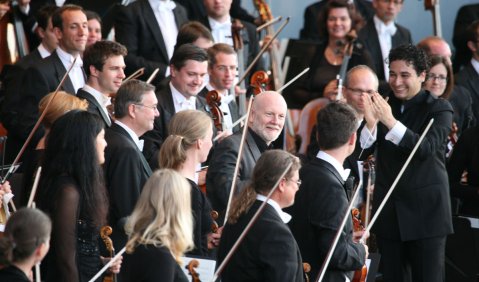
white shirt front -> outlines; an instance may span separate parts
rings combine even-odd
[[[174,2],[170,0],[149,0],[149,3],[154,13],[156,19],[160,28],[162,36],[164,40],[169,60],[172,57],[178,33],[178,27],[177,27],[173,10],[177,6]]]
[[[110,97],[105,96],[105,95],[87,84],[84,85],[83,90],[91,94],[95,99],[101,106],[101,109],[111,122],[110,117],[107,108],[107,106],[111,104],[111,100]]]
[[[173,101],[175,109],[175,113],[185,110],[196,110],[196,98],[197,97],[193,96],[188,99],[184,96],[175,88],[171,82],[169,83],[172,94]]]
[[[69,77],[73,85],[75,92],[70,94],[76,94],[79,89],[85,85],[85,77],[83,69],[82,70],[83,62],[81,56],[78,55],[74,66],[69,73]],[[56,50],[56,51],[60,59],[66,70],[68,70],[72,64],[75,58],[70,54],[65,51],[59,47]]]
[[[232,30],[232,26],[231,19],[230,17],[226,18],[228,19],[222,23],[219,22],[215,20],[208,16],[208,20],[211,28],[211,32],[214,39],[215,43],[224,43],[233,46]]]
[[[385,76],[385,80],[388,81],[389,77],[389,65],[386,60],[392,47],[392,36],[396,33],[397,29],[394,22],[391,22],[387,25],[382,21],[375,15],[373,18],[375,26],[377,32],[382,54],[384,68]]]

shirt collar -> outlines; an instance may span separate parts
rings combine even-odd
[[[208,19],[211,29],[213,30],[221,28],[231,28],[232,23],[231,22],[231,18],[229,15],[225,22],[222,22],[222,23],[210,17],[208,17]]]
[[[170,81],[170,85],[173,99],[175,104],[180,105],[186,101],[189,101],[193,106],[194,104],[196,109],[196,98],[197,97],[193,96],[188,99],[179,92]]]
[[[291,219],[293,217],[287,213],[283,212],[278,203],[271,199],[270,198],[267,202],[269,205],[273,207],[280,217],[281,219],[284,223],[288,223]],[[256,199],[263,202],[266,201],[267,197],[263,195],[259,194],[257,194]]]
[[[252,136],[260,152],[262,153],[269,149],[272,146],[270,145],[268,146],[266,142],[255,132],[249,126],[248,131],[248,133]]]
[[[64,64],[64,65],[71,66],[71,65],[75,59],[76,58],[72,55],[63,50],[60,46],[56,50],[57,53],[60,59]],[[78,55],[77,58],[75,65],[80,67],[84,64],[83,63],[81,56]]]
[[[479,74],[479,61],[478,61],[473,58],[471,59],[471,63],[473,67],[477,74],[478,72]]]
[[[115,123],[122,127],[122,128],[126,130],[129,135],[133,140],[137,146],[140,151],[144,150],[143,149],[143,146],[144,140],[140,140],[139,138],[129,127],[118,120],[116,120]]]
[[[379,34],[384,34],[382,33],[388,34],[391,36],[393,36],[396,32],[397,28],[395,25],[394,21],[392,21],[388,24],[386,24],[375,15],[373,18],[374,23],[377,31],[378,31]]]
[[[340,175],[342,177],[343,181],[346,181],[350,173],[350,169],[344,169],[341,163],[338,162],[335,158],[328,154],[323,151],[319,151],[317,155],[317,158],[321,159],[327,162],[333,166]]]
[[[91,94],[100,105],[105,108],[109,105],[111,104],[111,98],[105,95],[87,84],[83,87],[83,90]]]
[[[51,52],[46,49],[43,44],[44,43],[40,43],[40,44],[37,49],[38,49],[38,50],[40,54],[43,59],[51,55]]]

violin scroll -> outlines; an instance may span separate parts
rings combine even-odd
[[[199,265],[199,261],[195,259],[192,259],[188,264],[186,267],[186,268],[191,276],[193,282],[201,282],[200,278],[199,280],[199,275],[196,271],[196,269]]]
[[[215,127],[218,131],[223,131],[223,113],[219,107],[221,104],[221,97],[219,93],[215,90],[211,90],[213,91],[209,91],[206,95],[206,99]]]

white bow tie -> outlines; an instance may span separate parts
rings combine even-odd
[[[223,23],[215,22],[211,22],[211,29],[214,30],[231,30],[231,22],[227,21]]]
[[[172,11],[176,6],[176,4],[172,1],[160,1],[159,4],[158,8],[160,12],[165,11]]]
[[[380,34],[385,34],[391,36],[393,36],[396,32],[397,29],[395,25],[393,24],[391,24],[387,26],[385,25],[381,25],[381,27],[379,31]]]

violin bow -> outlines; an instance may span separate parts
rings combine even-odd
[[[40,177],[42,168],[40,165],[37,170],[36,174],[32,188],[32,189],[27,205],[28,208],[32,207],[33,201],[34,200],[37,189],[39,182]]]
[[[293,78],[288,82],[282,86],[282,87],[277,90],[276,91],[281,94],[282,91],[298,79],[303,75],[311,69],[309,67],[305,69],[300,73]]]
[[[241,160],[243,153],[243,149],[247,133],[248,128],[249,128],[248,124],[251,110],[254,97],[251,97],[249,101],[248,107],[246,115],[246,119],[245,124],[243,128],[243,131],[240,144],[234,172],[231,186],[228,200],[225,215],[224,221],[223,225],[225,225],[227,221],[228,215],[235,189],[236,184],[237,176],[239,172],[239,168]]]
[[[88,282],[93,282],[101,276],[113,263],[115,261],[120,257],[122,256],[122,255],[126,250],[126,246],[125,246],[106,264],[103,267],[96,275],[91,278]]]
[[[259,32],[265,28],[267,28],[267,27],[276,23],[282,20],[282,16],[279,16],[267,22],[256,28],[256,32]]]
[[[71,65],[64,75],[51,98],[46,105],[45,108],[28,136],[20,151],[12,163],[7,173],[1,181],[1,184],[3,184],[10,178],[14,171],[14,169],[27,147],[41,123],[45,116],[50,105],[55,98],[58,92],[63,85],[69,74],[75,64],[78,57],[78,55],[73,61]]]
[[[239,245],[243,240],[266,206],[273,193],[275,192],[280,182],[285,176],[293,164],[291,162],[286,168],[278,179],[273,187],[268,194],[266,198],[262,203],[242,232],[232,247],[227,254],[215,273],[211,282],[215,282],[223,271],[226,265],[229,261],[237,249]],[[226,224],[226,219],[225,222]]]
[[[321,282],[325,274],[327,268],[329,264],[336,247],[342,232],[351,213],[352,212],[350,212],[355,202],[360,190],[359,188],[362,184],[362,180],[360,180],[356,189],[349,203],[338,230],[335,235],[334,239],[329,249],[326,257],[320,269],[319,274],[316,280],[316,281]]]
[[[431,119],[423,132],[420,137],[407,159],[390,188],[388,192],[385,196],[375,213],[369,224],[366,228],[364,233],[360,240],[361,244],[365,242],[365,234],[369,233],[369,232],[376,221],[378,217],[385,205],[387,201],[396,187],[399,181],[403,174],[422,142],[433,123],[435,119],[431,118]]]
[[[153,80],[157,75],[159,71],[159,68],[156,68],[147,80],[146,82],[149,83],[151,83]]]
[[[122,84],[123,84],[128,81],[132,79],[135,79],[144,74],[145,67],[144,69],[144,67],[139,69],[123,80]]]
[[[250,64],[243,74],[243,75],[239,80],[236,85],[240,85],[240,84],[247,76],[251,71],[257,62],[263,54],[269,47],[273,42],[279,34],[289,22],[290,18],[288,16],[280,27],[274,34],[271,39],[267,42],[259,52],[257,55]]]

